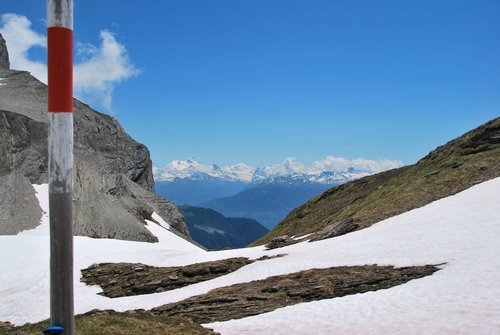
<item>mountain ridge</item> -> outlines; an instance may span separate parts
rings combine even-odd
[[[155,167],[153,171],[156,182],[173,182],[177,180],[218,180],[251,183],[259,183],[277,177],[288,177],[297,179],[302,178],[312,183],[331,184],[338,183],[339,178],[350,179],[357,178],[385,170],[389,167],[401,167],[403,162],[395,161],[382,162],[363,160],[372,164],[360,164],[353,160],[352,165],[360,165],[359,167],[351,166],[322,166],[318,160],[311,167],[306,168],[294,158],[287,158],[281,163],[270,166],[260,167],[253,167],[244,163],[240,163],[221,167],[215,164],[203,164],[193,158],[185,160],[176,160],[172,161],[162,168]]]
[[[254,243],[256,245],[267,243],[275,237],[283,235],[296,236],[313,233],[345,219],[353,218],[362,229],[385,219],[425,205],[435,200],[455,194],[476,184],[500,176],[500,118],[496,118],[437,148],[414,164],[364,177],[330,189],[295,209],[268,234]]]

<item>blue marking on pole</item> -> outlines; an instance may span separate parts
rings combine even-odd
[[[50,326],[43,330],[43,334],[46,335],[50,335],[61,334],[64,329],[63,327],[56,325],[52,325],[54,326]]]

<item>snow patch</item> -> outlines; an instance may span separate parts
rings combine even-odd
[[[155,212],[153,212],[152,217],[159,225],[166,229],[170,229],[170,225],[164,221],[162,217]]]
[[[165,245],[178,251],[184,251],[186,252],[203,250],[197,246],[178,236],[172,232],[164,226],[149,220],[146,220],[146,227],[152,234],[158,238],[160,244]],[[157,217],[161,219],[155,212]],[[161,221],[166,224],[162,219]],[[158,221],[156,217],[155,220]]]
[[[301,236],[292,236],[292,239],[295,240],[301,240],[306,238],[311,235],[312,235],[312,233],[308,233],[310,234],[306,234]]]

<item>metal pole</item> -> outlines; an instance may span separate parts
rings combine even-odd
[[[51,284],[50,293],[51,325],[56,326],[62,326],[62,335],[74,335],[73,263],[73,206],[72,202],[73,190],[73,56],[73,0],[47,0],[48,73],[48,146],[50,230],[50,258]]]

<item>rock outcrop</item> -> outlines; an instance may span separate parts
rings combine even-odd
[[[295,304],[333,298],[385,289],[406,283],[411,280],[429,276],[440,269],[433,265],[414,266],[401,268],[390,266],[366,265],[364,266],[346,266],[321,269],[314,269],[283,275],[269,277],[265,279],[218,288],[201,295],[191,297],[181,301],[153,308],[150,312],[157,315],[178,316],[186,316],[199,323],[208,323],[241,318],[264,313]]]
[[[274,238],[264,246],[268,249],[268,250],[280,248],[300,242],[297,240],[295,240],[291,237],[287,235],[283,235]]]
[[[172,203],[154,194],[154,185],[151,159],[147,148],[130,137],[113,117],[96,112],[88,106],[74,99],[74,134],[75,180],[74,205],[75,209],[75,234],[99,238],[112,238],[154,242],[158,240],[146,229],[144,219],[150,219],[153,212],[157,213],[170,225],[172,230],[185,238],[189,236],[183,217]],[[47,117],[46,112],[47,86],[26,72],[0,68],[0,114],[0,193],[13,192],[10,197],[2,197],[0,211],[0,234],[15,234],[21,231],[38,225],[41,215],[41,210],[29,184],[47,183]],[[12,185],[14,179],[17,186]]]
[[[82,274],[81,281],[89,285],[99,285],[104,290],[100,294],[112,298],[127,296],[156,293],[175,289],[219,277],[235,271],[244,266],[255,262],[244,257],[226,259],[193,264],[185,266],[169,267],[156,267],[135,263],[109,263],[97,264],[82,270]]]
[[[9,56],[8,51],[5,40],[1,34],[0,35],[0,68],[7,69],[11,68],[10,67]]]

